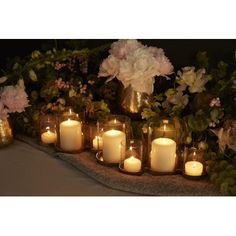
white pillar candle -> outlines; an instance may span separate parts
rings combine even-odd
[[[73,120],[67,119],[69,120],[64,121],[60,123],[60,147],[65,151],[75,151],[81,149],[82,145],[82,133],[81,124],[79,121]]]
[[[150,156],[151,160],[151,168],[153,171],[162,172],[173,172],[175,167],[176,161],[176,143],[174,140],[167,138],[158,138],[154,140],[153,139],[152,144]]]
[[[119,163],[122,156],[123,154],[124,156],[124,151],[122,151],[121,142],[126,140],[126,136],[124,132],[117,130],[111,130],[104,132],[102,136],[103,144],[103,158],[105,162],[112,163]]]
[[[99,149],[97,148],[102,149],[103,145],[103,142],[102,137],[98,136],[95,136],[94,140],[93,138],[93,147],[96,151],[97,150]]]
[[[139,172],[141,169],[141,161],[137,158],[136,158],[133,156],[130,157],[124,160],[124,169],[128,172],[133,172],[131,173]]]
[[[203,164],[197,161],[189,161],[185,163],[185,174],[191,176],[201,176],[203,172]]]
[[[46,144],[48,144],[55,143],[57,139],[57,137],[56,133],[52,132],[49,130],[47,130],[47,131],[41,134],[41,141]]]

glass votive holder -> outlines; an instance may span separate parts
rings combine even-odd
[[[40,116],[40,142],[43,144],[49,145],[52,144],[54,145],[57,141],[57,123],[56,116],[52,114],[46,114]]]
[[[103,145],[102,139],[103,138],[99,136],[97,128],[97,124],[95,123],[85,123],[83,127],[83,131],[85,140],[85,147],[89,149],[93,152],[97,152],[102,149],[102,143]]]
[[[84,144],[84,135],[82,130],[83,124],[78,114],[74,112],[71,108],[68,108],[65,112],[61,113],[58,119],[58,132],[57,147],[61,152],[75,153],[83,150]]]
[[[104,164],[119,164],[122,156],[125,153],[122,151],[122,147],[121,142],[125,142],[129,131],[128,130],[131,126],[126,122],[131,120],[127,117],[118,115],[112,115],[99,119],[97,123],[98,138],[96,138],[94,142],[97,140],[97,145],[100,147],[101,145],[101,151],[97,156],[98,159]],[[98,144],[99,141],[102,145]]]
[[[205,175],[205,167],[204,152],[202,149],[198,149],[194,147],[190,147],[192,148],[186,148],[185,153],[186,151],[185,158],[185,159],[183,167],[183,175],[188,178],[195,179],[199,179],[199,177],[201,177]]]
[[[124,173],[134,175],[141,175],[143,172],[143,145],[141,140],[133,139],[121,143],[122,147],[122,151],[123,149],[125,153],[122,156],[119,167],[120,171],[121,171]]]
[[[165,119],[158,123],[150,123],[148,129],[148,166],[149,171],[154,174],[160,175],[167,174],[175,174],[178,160],[177,155],[177,139],[176,130],[174,124],[169,119]]]

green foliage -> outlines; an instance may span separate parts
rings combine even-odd
[[[196,115],[190,114],[187,118],[188,125],[190,129],[194,132],[202,132],[207,129],[209,123],[207,119],[204,115]]]
[[[207,52],[205,51],[201,52],[198,52],[196,56],[197,61],[199,68],[208,68],[209,64],[209,58],[207,56]]]
[[[38,127],[32,117],[37,117],[39,113],[51,113],[63,111],[66,106],[72,106],[75,110],[77,112],[85,111],[87,117],[91,118],[101,116],[110,112],[110,111],[102,97],[92,95],[94,92],[99,90],[99,84],[97,81],[97,71],[91,70],[91,73],[88,73],[88,67],[90,66],[89,62],[95,63],[97,56],[99,64],[101,60],[100,56],[104,50],[107,50],[107,46],[102,46],[91,50],[84,48],[78,50],[64,49],[60,50],[53,48],[45,52],[35,51],[32,52],[30,57],[22,58],[17,58],[9,64],[6,76],[8,78],[7,83],[12,83],[18,81],[20,77],[24,82],[29,98],[31,106],[30,108],[26,109],[26,112],[20,115],[16,114],[14,118],[16,121],[15,123],[21,131],[33,136],[37,131]]]
[[[227,150],[227,155],[223,154],[215,153],[214,156],[219,156],[217,157],[221,159],[214,158],[210,159],[211,160],[206,161],[207,168],[208,170],[207,172],[209,176],[209,180],[220,188],[220,190],[223,194],[227,194],[236,195],[236,164],[234,161],[234,159],[236,152],[230,151],[228,156],[228,152]],[[213,157],[212,152],[209,158]]]

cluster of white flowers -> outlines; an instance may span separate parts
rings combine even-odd
[[[169,104],[172,104],[179,108],[183,108],[182,109],[186,107],[189,101],[189,96],[186,94],[184,94],[185,88],[186,90],[186,85],[181,85],[174,89],[168,89],[165,94],[167,98],[162,104],[162,105],[164,108],[168,108]]]
[[[148,47],[143,45],[136,40],[119,40],[113,43],[109,52],[110,54],[102,63],[100,66],[99,77],[109,77],[109,81],[116,77],[120,81],[121,81],[125,88],[131,85],[135,91],[140,92],[144,92],[150,95],[153,91],[154,77],[157,76],[165,76],[171,74],[173,71],[173,67],[169,60],[165,55],[163,49],[154,47]]]
[[[178,75],[176,79],[179,84],[182,85],[187,85],[190,93],[200,93],[204,91],[205,89],[204,85],[208,82],[208,78],[205,75],[206,72],[205,69],[200,69],[195,72],[195,67],[185,67],[181,69],[183,70],[182,71],[178,71],[177,74]]]

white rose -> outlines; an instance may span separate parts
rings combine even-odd
[[[185,84],[189,86],[192,86],[193,85],[195,80],[196,80],[196,74],[194,70],[196,69],[193,67],[185,67],[181,69],[183,70],[182,74],[180,71],[177,73],[179,76],[177,79],[178,79],[180,84]]]
[[[189,91],[192,93],[200,93],[204,91],[205,89],[205,87],[204,87],[208,80],[206,79],[204,75],[205,73],[205,69],[199,69],[196,73],[196,78],[192,86],[189,87]]]

